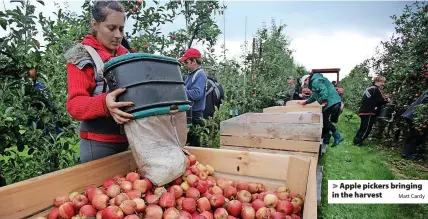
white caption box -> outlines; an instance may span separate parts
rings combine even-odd
[[[404,204],[424,204],[428,203],[428,180],[328,180],[328,203],[331,204]]]

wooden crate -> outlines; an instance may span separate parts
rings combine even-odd
[[[83,192],[86,187],[90,185],[102,185],[106,179],[110,178],[117,174],[125,174],[135,169],[136,165],[131,152],[127,151],[119,154],[44,175],[0,188],[0,218],[17,218],[27,218],[31,216],[42,215],[46,216],[52,205],[54,198],[59,195],[66,195],[73,191]],[[307,160],[301,159],[295,156],[274,154],[246,152],[231,150],[202,148],[186,147],[190,153],[195,154],[200,163],[209,164],[214,167],[216,171],[214,175],[226,177],[232,180],[244,180],[264,183],[268,190],[272,190],[281,185],[286,184],[292,192],[302,194],[305,198],[305,202],[303,210],[303,219],[312,219],[317,218],[316,201],[307,190],[310,164]]]
[[[220,144],[222,149],[231,149],[263,152],[306,156],[317,157],[319,152],[322,128],[322,113],[296,112],[291,112],[289,113],[249,113],[221,122],[220,127]]]
[[[322,108],[319,104],[319,106],[315,105],[307,105],[303,106],[299,105],[290,105],[288,106],[277,106],[265,108],[263,109],[263,113],[277,113],[296,112],[309,112],[320,113],[322,112]]]

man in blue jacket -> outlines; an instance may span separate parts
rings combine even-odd
[[[187,96],[189,100],[193,102],[192,109],[192,129],[189,133],[188,138],[188,143],[192,146],[200,146],[199,136],[193,132],[197,126],[202,124],[203,113],[205,109],[206,99],[206,95],[207,77],[205,72],[201,66],[202,63],[201,54],[198,50],[193,48],[189,48],[185,53],[179,60],[179,61],[183,63],[189,73],[185,79],[186,91]]]

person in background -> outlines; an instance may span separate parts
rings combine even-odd
[[[96,67],[95,62],[87,51],[84,45],[94,49],[94,56],[98,55],[102,62],[106,62],[116,57],[128,53],[128,50],[121,45],[124,34],[125,12],[123,5],[117,1],[113,0],[109,1],[96,1],[93,6],[92,11],[92,19],[91,24],[92,34],[85,36],[81,44],[77,44],[66,53],[67,67],[68,95],[66,109],[73,118],[81,121],[80,126],[80,162],[83,163],[98,159],[128,150],[128,145],[127,138],[121,125],[130,121],[133,116],[120,110],[121,107],[132,106],[133,102],[116,102],[117,97],[125,91],[125,89],[118,89],[110,93],[103,77]]]
[[[127,49],[128,51],[131,50],[131,49],[130,45],[128,41],[124,36],[121,42],[121,45]]]
[[[384,84],[386,80],[385,77],[380,76],[373,78],[373,84],[364,91],[359,110],[358,114],[361,120],[359,129],[355,135],[353,143],[357,146],[361,146],[363,142],[369,135],[372,129],[372,128],[376,121],[376,117],[378,114],[382,106],[390,101],[389,98],[385,97],[382,89]]]
[[[310,97],[311,93],[312,92],[308,89],[309,79],[310,75],[303,75],[300,80],[301,88],[299,94],[298,94],[301,99],[308,99]]]
[[[207,77],[205,72],[201,66],[202,62],[201,54],[198,50],[193,48],[189,48],[185,53],[179,60],[185,66],[189,73],[185,79],[186,91],[187,96],[189,100],[193,102],[192,109],[192,127],[188,135],[188,143],[192,146],[198,147],[201,145],[199,137],[195,131],[198,126],[202,125],[203,113],[205,109],[206,103],[206,91]]]
[[[297,103],[303,105],[312,103],[315,101],[322,105],[323,121],[323,125],[322,134],[324,140],[326,135],[329,131],[332,133],[334,140],[332,147],[339,145],[344,139],[334,125],[330,120],[331,113],[336,109],[340,107],[341,101],[340,97],[334,87],[332,83],[320,73],[311,73],[309,78],[304,82],[312,92],[311,97],[305,101],[299,102]]]
[[[418,159],[414,155],[417,146],[422,144],[426,141],[427,133],[426,127],[421,127],[417,125],[419,124],[414,124],[414,112],[417,106],[421,104],[428,104],[428,89],[401,115],[406,121],[408,128],[405,141],[404,150],[402,157],[406,159],[410,159],[414,160]],[[426,125],[425,123],[421,125]]]
[[[206,90],[207,90],[205,95],[206,97],[206,102],[205,109],[203,115],[204,118],[207,119],[215,114],[216,107],[219,108],[224,98],[224,92],[223,88],[217,81],[214,77],[207,76],[207,81],[208,81]]]
[[[287,79],[287,83],[284,90],[284,96],[285,96],[284,100],[284,104],[288,101],[293,100],[293,98],[295,91],[296,85],[294,83],[294,77],[292,76],[288,76]]]

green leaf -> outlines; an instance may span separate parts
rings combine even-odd
[[[44,2],[45,1],[39,0],[36,1],[44,6],[45,5]]]
[[[7,28],[7,23],[6,19],[0,19],[0,25],[5,31]]]

